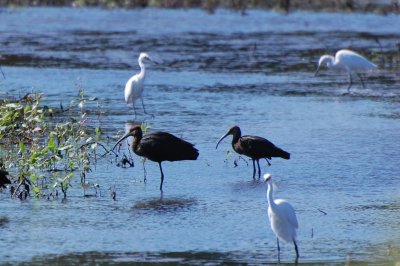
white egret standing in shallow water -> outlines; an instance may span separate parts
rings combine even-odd
[[[347,49],[343,49],[338,51],[334,57],[330,55],[324,55],[320,57],[317,70],[315,74],[317,76],[321,66],[325,65],[329,68],[342,68],[348,71],[349,79],[349,85],[347,89],[350,93],[350,87],[353,85],[352,76],[351,76],[353,72],[357,74],[361,81],[363,87],[365,87],[361,74],[368,71],[373,70],[377,68],[377,66],[362,56],[355,52]]]
[[[156,63],[151,59],[147,53],[141,53],[138,59],[139,64],[140,68],[140,72],[131,77],[127,82],[125,86],[125,100],[128,105],[132,105],[134,112],[136,118],[136,112],[134,104],[137,99],[140,98],[142,103],[143,109],[145,114],[147,114],[144,104],[143,99],[143,92],[145,77],[145,67],[144,60],[147,59],[152,62]]]
[[[268,215],[272,231],[274,232],[277,237],[278,261],[280,261],[280,252],[279,239],[287,243],[293,242],[296,254],[296,263],[298,262],[299,254],[298,247],[296,241],[296,231],[298,228],[298,223],[294,208],[285,200],[281,199],[273,199],[273,186],[271,176],[268,172],[264,177],[265,182],[267,182],[268,186],[267,194],[268,198]]]

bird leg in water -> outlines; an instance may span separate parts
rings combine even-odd
[[[253,180],[255,180],[255,174],[256,170],[255,165],[255,160],[254,159],[252,160],[253,166]]]
[[[365,89],[365,85],[363,79],[363,77],[361,73],[357,73],[358,76],[361,82],[363,88]]]
[[[293,242],[296,254],[296,258],[295,263],[297,264],[298,263],[299,253],[297,244],[295,240],[293,240]]]
[[[136,119],[136,111],[135,107],[134,102],[132,102],[132,106],[134,114],[134,119]]]
[[[0,72],[1,72],[4,79],[6,79],[5,75],[0,65]]]
[[[348,93],[350,93],[350,89],[353,83],[352,80],[351,72],[349,72],[349,85],[347,89],[348,91]]]
[[[258,179],[260,179],[261,172],[260,168],[259,159],[257,159],[258,173]]]
[[[146,158],[143,158],[143,166],[144,176],[144,180],[143,178],[144,183],[147,183],[147,171],[145,167],[145,164]]]
[[[278,263],[280,263],[280,251],[279,238],[277,238],[277,243],[278,257]]]
[[[154,117],[154,115],[149,113],[146,112],[148,111],[146,111],[143,99],[143,97],[141,97],[142,106],[144,111],[144,113],[150,115],[153,119]]]
[[[163,182],[164,180],[164,176],[161,164],[161,162],[159,162],[159,166],[161,173],[161,177],[160,190],[162,191]]]

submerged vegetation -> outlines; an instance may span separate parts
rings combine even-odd
[[[97,161],[99,151],[104,154],[108,152],[105,146],[100,143],[101,127],[91,127],[88,122],[89,118],[83,107],[85,103],[93,103],[99,106],[96,98],[86,98],[83,90],[79,88],[79,98],[71,102],[70,107],[65,110],[61,105],[60,110],[55,110],[41,104],[43,94],[35,93],[29,94],[16,101],[5,99],[0,102],[0,118],[1,168],[6,168],[11,174],[16,187],[11,187],[12,196],[26,198],[32,192],[37,197],[50,197],[58,194],[58,190],[61,190],[65,199],[72,178],[79,176],[84,188],[86,174],[91,171],[92,167]]]

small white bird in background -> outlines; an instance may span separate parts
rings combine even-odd
[[[296,254],[296,258],[295,263],[299,262],[298,261],[299,255],[298,247],[296,241],[296,231],[298,228],[298,223],[294,208],[286,200],[280,199],[273,199],[273,186],[272,181],[271,174],[268,173],[263,176],[266,183],[267,181],[268,187],[267,193],[268,199],[268,215],[272,231],[274,232],[277,237],[278,260],[280,263],[280,249],[279,240],[283,241],[286,243],[293,242]]]
[[[320,57],[317,70],[314,76],[317,76],[321,66],[324,65],[329,68],[342,68],[348,71],[349,79],[349,85],[347,89],[350,93],[350,88],[353,84],[352,77],[353,72],[357,74],[361,81],[363,88],[365,88],[363,80],[361,74],[375,69],[378,67],[376,65],[357,53],[353,51],[344,49],[338,51],[334,57],[330,55],[324,55]]]
[[[134,111],[135,117],[136,119],[136,112],[134,104],[137,99],[140,98],[142,103],[143,109],[145,114],[149,114],[146,111],[143,100],[143,93],[145,77],[145,72],[146,68],[144,62],[145,58],[152,62],[157,63],[151,59],[147,53],[141,53],[138,59],[139,64],[140,68],[140,72],[131,77],[127,82],[125,86],[125,101],[127,104],[132,106]]]

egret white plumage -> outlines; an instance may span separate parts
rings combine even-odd
[[[140,98],[141,100],[143,109],[145,114],[147,114],[144,104],[143,99],[143,93],[145,77],[146,71],[145,73],[146,68],[144,62],[145,58],[152,62],[157,63],[151,59],[147,53],[142,52],[139,57],[138,61],[140,68],[140,72],[131,77],[127,82],[125,86],[125,101],[127,104],[132,106],[134,111],[135,116],[136,118],[136,112],[134,104],[136,100]]]
[[[320,57],[317,70],[315,76],[319,73],[320,67],[324,65],[329,68],[341,68],[345,69],[348,73],[349,77],[349,85],[347,89],[350,93],[350,88],[353,84],[352,77],[352,73],[356,73],[360,79],[363,87],[365,87],[361,74],[375,69],[378,67],[376,65],[357,53],[353,51],[344,49],[338,51],[334,57],[330,55],[324,55]]]
[[[268,215],[272,231],[274,232],[277,237],[278,260],[280,261],[280,250],[279,239],[287,243],[293,242],[296,254],[296,262],[298,261],[299,255],[298,247],[296,241],[296,232],[298,228],[298,223],[294,208],[286,200],[280,199],[273,199],[273,187],[271,175],[268,173],[263,176],[266,183],[267,181],[268,187],[267,193],[268,199]]]

